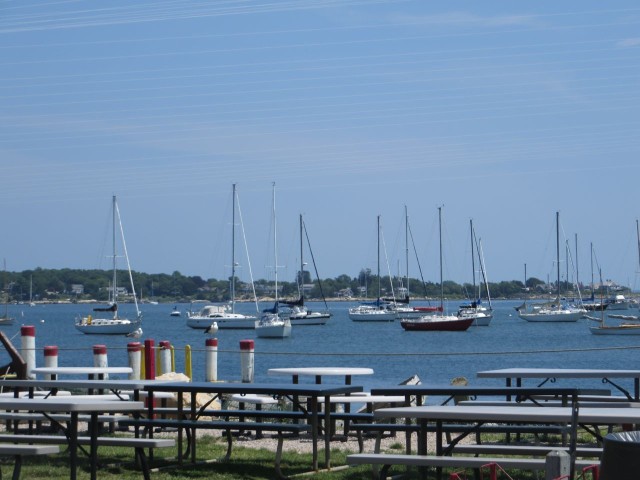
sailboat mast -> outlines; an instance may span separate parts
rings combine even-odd
[[[443,272],[442,249],[442,228],[441,211],[442,207],[438,207],[439,227],[439,253],[440,275],[440,290],[441,288],[440,305],[441,311],[444,312],[444,297],[443,276]]]
[[[410,296],[410,291],[409,286],[410,282],[409,275],[409,243],[408,239],[409,235],[408,210],[406,204],[405,207],[405,251],[406,273],[406,298],[408,299]]]
[[[636,220],[637,239],[638,247],[639,263],[639,267],[640,265],[640,228],[638,224],[638,220]]]
[[[112,265],[113,269],[112,288],[112,300],[113,304],[117,304],[117,268],[116,235],[116,212],[117,206],[116,201],[116,197],[117,196],[113,195],[112,200],[112,240],[113,252]],[[117,318],[117,309],[114,312],[114,318]]]
[[[591,277],[591,298],[594,299],[594,280],[593,259],[593,244],[591,241],[590,246],[590,250],[591,254],[590,257]]]
[[[472,270],[472,276],[473,294],[475,297],[476,293],[476,286],[475,269],[474,246],[474,238],[473,221],[474,220],[470,219],[470,232],[471,248]],[[478,299],[474,299],[474,301],[476,300]]]
[[[236,269],[235,252],[235,226],[236,194],[236,184],[232,184],[232,238],[231,247],[232,253],[231,276],[230,289],[231,305],[231,309],[232,313],[235,313],[235,273]]]
[[[377,268],[378,286],[378,290],[377,301],[380,302],[381,294],[381,290],[380,267],[380,214],[377,217]]]
[[[272,195],[273,199],[272,211],[273,215],[274,241],[274,257],[275,265],[274,263],[275,275],[275,296],[276,308],[279,306],[277,305],[278,299],[278,273],[277,244],[277,230],[276,226],[277,224],[276,213],[275,186],[275,182],[272,183],[273,191]]]
[[[303,217],[301,213],[299,216],[300,242],[300,297],[303,298],[304,296],[304,273],[303,250]]]
[[[556,230],[557,262],[557,293],[558,301],[560,301],[560,250],[559,227],[559,212],[556,212]]]

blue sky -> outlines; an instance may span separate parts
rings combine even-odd
[[[590,243],[605,277],[639,289],[636,229],[639,163],[640,9],[634,1],[620,1],[611,6],[596,1],[472,2],[290,0],[286,2],[101,1],[4,1],[0,1],[0,198],[2,225],[0,252],[11,271],[35,268],[109,268],[104,252],[111,195],[118,196],[132,268],[136,270],[224,278],[230,274],[230,200],[232,183],[237,183],[254,278],[270,278],[271,183],[276,182],[279,277],[292,281],[298,263],[298,214],[303,213],[321,277],[356,276],[361,268],[376,269],[376,217],[381,214],[384,239],[382,269],[404,275],[404,206],[408,208],[412,232],[426,280],[438,280],[437,206],[443,206],[446,279],[471,281],[469,218],[482,242],[490,281],[523,279],[525,263],[530,277],[555,277],[555,212],[560,210],[563,240],[574,250],[577,234],[579,279],[590,282]],[[246,260],[238,275],[248,278]],[[409,274],[419,276],[413,258]]]

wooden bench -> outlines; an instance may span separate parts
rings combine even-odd
[[[546,469],[546,459],[542,458],[485,457],[444,456],[426,455],[411,455],[376,453],[361,453],[347,455],[347,464],[352,465],[374,465],[382,466],[378,475],[381,480],[387,478],[387,473],[392,466],[429,467],[444,468],[465,468],[478,469],[489,464],[497,464],[504,469],[541,470]],[[584,460],[576,460],[576,467],[583,468],[593,465],[594,461]]]
[[[145,449],[150,449],[170,447],[175,446],[175,439],[159,438],[117,437],[102,436],[97,438],[97,446],[120,447],[125,447],[134,448],[136,457],[139,461],[145,480],[150,480],[150,471]],[[62,435],[48,435],[0,434],[0,441],[5,442],[19,444],[40,444],[67,445],[68,441],[67,437]],[[78,445],[84,446],[91,445],[91,438],[87,436],[80,436],[78,439]]]
[[[14,459],[14,467],[12,477],[13,480],[19,480],[22,464],[22,460],[24,456],[45,455],[59,453],[59,447],[51,445],[26,445],[4,444],[0,444],[0,456],[12,456]],[[1,471],[0,473],[0,479],[1,477]]]
[[[307,424],[272,422],[229,421],[219,420],[193,420],[157,418],[153,419],[131,419],[120,422],[121,425],[137,428],[144,428],[150,436],[155,428],[173,428],[178,429],[178,441],[179,445],[178,460],[182,463],[182,458],[191,456],[193,461],[195,461],[196,450],[195,434],[198,429],[219,430],[224,431],[227,442],[227,451],[222,461],[228,461],[231,455],[233,443],[233,432],[253,431],[260,432],[276,432],[278,441],[275,462],[276,475],[280,478],[286,478],[281,471],[281,464],[283,441],[286,433],[297,434],[310,430],[311,426]],[[182,430],[186,431],[187,448],[183,454],[182,450]],[[274,410],[274,414],[279,413]]]

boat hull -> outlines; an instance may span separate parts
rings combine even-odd
[[[222,314],[219,316],[204,317],[196,316],[190,316],[186,322],[187,326],[194,329],[205,329],[211,326],[213,322],[217,323],[219,329],[248,329],[253,330],[255,327],[256,317],[241,315],[243,314]]]
[[[289,319],[281,320],[283,319],[270,319],[266,318],[255,322],[256,336],[260,338],[286,338],[291,336],[292,330],[292,325]]]
[[[141,327],[141,321],[132,321],[125,319],[92,319],[90,322],[85,319],[75,324],[76,329],[85,334],[114,335],[126,335],[132,333]]]
[[[443,319],[439,319],[436,317],[423,317],[423,319],[415,320],[402,320],[401,323],[402,328],[407,331],[465,331],[473,324],[474,318],[462,318],[454,317]]]
[[[395,311],[376,308],[367,308],[358,307],[349,309],[349,318],[354,321],[371,322],[391,322],[396,320],[397,314]]]
[[[314,313],[308,314],[304,316],[290,316],[289,319],[292,325],[300,326],[319,325],[325,325],[331,316],[331,314],[323,314],[319,313],[316,315],[314,311]]]
[[[640,324],[635,324],[631,325],[611,326],[605,326],[589,327],[592,334],[599,335],[640,335]]]
[[[518,314],[520,318],[529,322],[575,322],[583,316],[585,312],[579,311],[553,311],[555,312],[541,313],[527,313],[519,312]]]

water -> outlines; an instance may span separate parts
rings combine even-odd
[[[547,324],[526,322],[518,318],[513,307],[522,302],[516,301],[498,301],[493,303],[494,317],[489,327],[471,327],[467,332],[405,332],[398,322],[351,322],[346,311],[356,303],[336,302],[328,304],[334,315],[325,326],[294,327],[292,337],[285,339],[259,339],[251,330],[220,330],[217,335],[219,342],[218,375],[220,380],[240,381],[239,341],[243,339],[255,339],[255,382],[282,382],[288,378],[267,376],[267,369],[275,367],[316,366],[345,366],[374,368],[374,375],[354,378],[353,383],[362,385],[367,389],[377,386],[397,384],[416,373],[423,382],[446,384],[454,377],[465,376],[476,385],[502,385],[502,380],[476,379],[476,371],[514,367],[593,368],[633,369],[639,367],[636,359],[639,336],[598,336],[590,334],[587,320],[570,323]],[[43,347],[47,345],[59,346],[59,366],[93,366],[92,346],[100,343],[108,346],[109,366],[127,366],[126,345],[134,339],[118,336],[84,335],[73,326],[76,315],[91,313],[91,305],[11,305],[8,313],[16,318],[16,325],[1,328],[20,350],[20,325],[34,325],[36,329],[37,366],[44,366]],[[176,371],[184,372],[184,347],[189,344],[192,349],[194,380],[204,380],[205,342],[204,332],[187,327],[184,313],[188,305],[178,305],[183,317],[170,317],[174,304],[145,305],[143,324],[144,335],[139,341],[152,338],[156,344],[166,339],[176,348]],[[133,305],[120,305],[121,314],[132,313]],[[252,304],[241,304],[238,309],[245,312],[251,312]],[[8,364],[8,356],[3,353],[0,363]],[[598,380],[587,385],[601,389]],[[323,308],[321,304],[309,303],[310,308]],[[574,385],[585,386],[574,380],[564,380]],[[337,382],[343,379],[326,379],[327,382]]]

